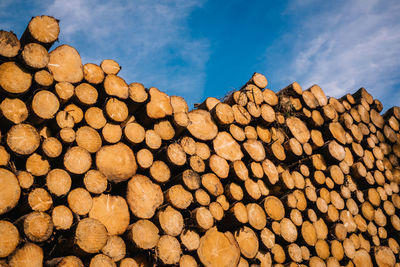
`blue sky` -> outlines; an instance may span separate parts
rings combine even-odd
[[[400,104],[400,8],[399,0],[340,0],[334,1],[300,0],[241,1],[237,0],[223,1],[179,0],[173,1],[147,0],[122,1],[108,0],[46,0],[38,1],[0,0],[0,29],[13,30],[19,37],[32,16],[46,14],[54,16],[60,20],[61,29],[60,44],[70,44],[77,48],[84,63],[92,62],[98,64],[104,59],[111,58],[119,62],[122,67],[120,74],[127,82],[141,82],[147,87],[155,86],[171,95],[180,95],[185,97],[190,105],[201,101],[208,96],[222,97],[229,91],[238,88],[250,78],[254,71],[265,74],[269,82],[269,88],[275,91],[296,80],[305,89],[314,84],[320,85],[328,95],[337,97],[364,87],[384,103],[385,109]]]

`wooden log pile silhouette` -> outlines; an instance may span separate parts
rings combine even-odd
[[[382,116],[383,105],[363,88],[339,98],[328,97],[317,84],[304,91],[296,81],[276,93],[267,88],[268,82],[264,75],[256,73],[240,88],[221,100],[210,97],[190,111],[185,100],[178,96],[170,96],[154,87],[148,88],[137,82],[129,84],[118,75],[121,66],[113,60],[103,60],[100,65],[89,63],[83,65],[76,49],[68,45],[60,45],[48,53],[60,32],[58,20],[48,16],[33,17],[20,40],[12,32],[0,31],[0,97],[1,129],[0,158],[0,266],[153,266],[157,265],[208,266],[400,266],[399,242],[400,238],[400,166],[400,107],[389,108]]]

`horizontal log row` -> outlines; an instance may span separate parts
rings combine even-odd
[[[400,180],[400,107],[389,108],[382,116],[383,105],[363,88],[339,98],[328,97],[317,84],[305,90],[295,82],[277,92],[267,89],[268,81],[264,75],[256,73],[241,88],[230,93],[222,100],[210,97],[190,110],[185,100],[178,96],[170,96],[154,87],[148,88],[137,82],[129,84],[117,74],[121,67],[113,60],[105,60],[98,65],[92,63],[82,64],[79,53],[71,46],[61,45],[49,52],[60,31],[57,19],[47,16],[33,17],[20,40],[12,32],[0,31],[0,120],[0,266],[150,266],[154,265],[209,266],[399,266],[400,214],[399,184]]]

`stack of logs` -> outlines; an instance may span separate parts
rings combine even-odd
[[[363,88],[339,98],[327,97],[317,84],[304,91],[296,81],[277,93],[267,88],[267,78],[256,72],[240,90],[232,92],[222,100],[210,97],[190,111],[185,100],[178,96],[169,96],[153,87],[148,89],[139,83],[127,84],[118,74],[121,66],[113,60],[105,60],[99,65],[89,63],[82,65],[79,53],[72,46],[62,45],[48,52],[59,36],[59,22],[50,16],[33,17],[20,40],[12,32],[0,31],[0,111],[1,115],[0,172],[0,266],[152,266],[156,265],[209,266],[400,266],[399,242],[400,238],[400,165],[400,107],[392,107],[381,116],[382,104]]]

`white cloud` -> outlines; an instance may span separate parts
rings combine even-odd
[[[123,68],[120,75],[129,82],[142,82],[146,87],[155,86],[170,94],[178,94],[183,96],[191,103],[201,99],[204,88],[206,74],[205,65],[208,60],[209,54],[208,41],[203,39],[195,39],[191,37],[188,21],[191,12],[202,4],[200,0],[156,1],[158,0],[112,1],[97,0],[93,1],[79,0],[56,0],[50,4],[45,13],[52,15],[60,19],[61,31],[60,41],[74,45],[80,53],[84,62],[100,63],[102,59],[111,58],[117,60]]]
[[[338,97],[349,92],[353,92],[360,87],[364,87],[376,97],[384,101],[386,105],[400,105],[400,100],[389,97],[394,93],[394,86],[400,83],[400,21],[398,17],[400,9],[400,2],[395,0],[391,1],[365,0],[341,1],[330,2],[324,5],[317,1],[309,0],[305,2],[297,0],[291,2],[285,14],[294,17],[298,16],[298,27],[276,42],[276,46],[283,45],[289,46],[286,60],[290,60],[287,66],[278,66],[283,60],[277,62],[274,67],[279,69],[275,75],[279,77],[288,76],[301,83],[305,88],[315,83],[319,84],[328,95]],[[303,18],[297,15],[309,12]],[[267,51],[273,53],[277,48]]]

